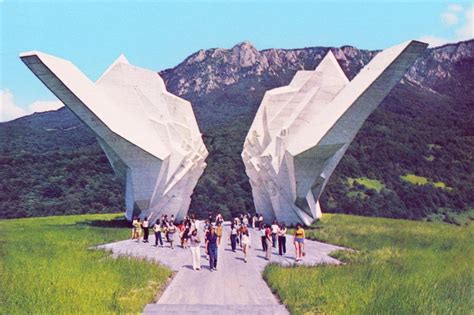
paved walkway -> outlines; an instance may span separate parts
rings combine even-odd
[[[248,264],[243,261],[243,253],[239,247],[235,253],[231,251],[229,239],[229,227],[225,226],[222,240],[218,253],[217,271],[210,271],[203,246],[201,250],[202,258],[201,263],[203,267],[200,271],[194,271],[192,267],[192,259],[190,250],[179,247],[172,249],[166,243],[164,248],[154,246],[154,234],[150,233],[150,243],[145,243],[128,240],[97,246],[102,249],[111,250],[114,256],[130,256],[152,260],[167,266],[178,273],[163,293],[157,303],[147,305],[144,311],[145,314],[247,314],[289,314],[286,309],[272,293],[266,283],[262,278],[261,274],[268,261],[264,259],[264,253],[261,248],[260,234],[257,230],[250,229],[252,244],[249,255]],[[319,242],[307,240],[305,246],[306,255],[303,261],[297,263],[306,265],[327,264],[340,264],[338,260],[328,256],[330,252],[344,248]],[[295,265],[295,252],[291,236],[287,236],[287,255],[283,257],[278,255],[278,249],[274,249],[270,262],[288,266]],[[180,238],[176,235],[175,239]]]

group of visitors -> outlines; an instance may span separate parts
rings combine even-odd
[[[261,238],[261,243],[262,249],[265,253],[265,259],[270,260],[272,252],[272,248],[276,248],[278,245],[278,252],[280,256],[285,256],[286,252],[286,240],[287,228],[285,224],[281,222],[274,221],[271,225],[269,224],[265,225],[262,223],[260,223],[259,227]],[[299,222],[296,226],[294,234],[293,241],[295,247],[296,257],[296,261],[300,261],[305,254],[304,247],[304,237],[305,239],[304,230]]]
[[[238,242],[244,254],[244,262],[247,263],[249,250],[251,246],[251,240],[248,228],[247,220],[245,220],[245,216],[244,220],[234,219],[232,223],[231,222],[229,241],[230,239],[231,248],[233,252],[236,252],[237,244]]]
[[[152,228],[155,234],[155,242],[154,246],[164,246],[163,238],[169,243],[171,248],[174,248],[176,232],[178,233],[181,247],[186,248],[190,246],[189,242],[192,230],[197,230],[197,220],[193,217],[187,217],[177,225],[173,214],[169,218],[168,215],[162,215],[161,218],[156,221]],[[149,232],[149,222],[147,217],[144,217],[143,222],[137,217],[135,217],[132,222],[133,227],[132,230],[132,238],[139,242],[143,234],[143,242],[148,244]]]
[[[272,248],[276,248],[277,244],[279,249],[279,255],[283,257],[286,253],[286,235],[287,229],[284,223],[279,223],[275,221],[272,225],[266,224],[268,225],[261,224],[259,227],[261,237],[261,241],[262,249],[266,254],[264,258],[268,260],[271,258]]]
[[[260,230],[262,250],[265,252],[265,259],[270,261],[272,253],[272,249],[278,247],[278,252],[280,256],[285,256],[286,252],[286,240],[287,228],[284,223],[275,221],[270,225],[264,225],[264,218],[262,214],[256,214],[252,216],[248,215],[241,215],[232,221],[230,231],[230,241],[232,250],[234,253],[239,242],[244,254],[244,261],[247,262],[248,252],[251,245],[251,241],[248,229],[249,225],[248,222],[252,221],[252,228]],[[304,244],[305,234],[301,224],[297,224],[295,230],[293,240],[296,256],[296,261],[301,261],[304,255],[305,257]]]
[[[287,228],[284,223],[275,221],[271,224],[264,224],[264,218],[262,214],[241,214],[231,222],[229,239],[232,252],[236,252],[238,244],[242,250],[244,263],[247,263],[248,259],[249,251],[252,245],[249,229],[251,227],[258,230],[261,236],[261,241],[262,249],[265,253],[265,259],[270,261],[272,253],[272,249],[278,247],[278,253],[283,257],[286,253],[286,238]],[[193,266],[193,270],[201,270],[201,240],[199,236],[199,223],[193,215],[176,224],[174,216],[163,215],[155,223],[152,228],[155,234],[155,246],[163,247],[164,240],[170,244],[170,248],[174,249],[175,236],[177,232],[179,236],[181,248],[189,248],[192,254]],[[223,225],[224,221],[223,216],[219,213],[214,217],[210,212],[208,218],[204,223],[203,231],[204,235],[204,244],[206,257],[209,261],[210,271],[217,271],[218,249],[223,237]],[[149,232],[149,222],[147,217],[144,217],[142,222],[137,216],[133,220],[132,239],[137,240],[138,243],[143,235],[143,242],[148,244]],[[295,246],[296,257],[296,261],[301,261],[305,255],[304,246],[305,234],[301,224],[297,224],[294,233],[293,242]]]

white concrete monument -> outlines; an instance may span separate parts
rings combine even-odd
[[[189,208],[192,193],[206,165],[204,161],[208,153],[205,147],[190,103],[166,91],[164,82],[157,72],[130,65],[123,55],[114,62],[96,82],[92,82],[77,68],[71,62],[39,52],[32,51],[20,54],[20,58],[37,77],[84,123],[95,133],[99,143],[118,177],[124,183],[125,191],[126,216],[130,221],[135,213],[141,212],[140,217],[148,216],[153,223],[162,214],[174,215],[178,221],[185,216]]]
[[[427,45],[416,41],[410,41],[385,50],[377,54],[360,72],[352,81],[348,80],[331,51],[330,50],[314,71],[298,71],[289,85],[271,90],[266,92],[245,141],[242,156],[251,185],[256,211],[262,213],[267,222],[275,219],[290,224],[302,223],[308,225],[321,216],[319,198],[332,173],[364,122],[400,80],[406,71],[420,54],[426,49]]]

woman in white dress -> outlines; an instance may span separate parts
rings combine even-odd
[[[200,243],[201,243],[200,239],[198,235],[198,231],[194,229],[190,237],[190,248],[192,253],[193,263],[193,269],[196,270],[201,270],[200,255]]]
[[[243,226],[241,232],[242,238],[241,242],[243,247],[242,247],[244,255],[244,262],[247,263],[247,259],[249,250],[251,246],[251,240],[248,229],[246,226]]]

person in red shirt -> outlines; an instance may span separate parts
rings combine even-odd
[[[265,231],[266,243],[266,253],[265,258],[266,260],[270,260],[272,251],[272,231],[270,225],[266,225]]]

